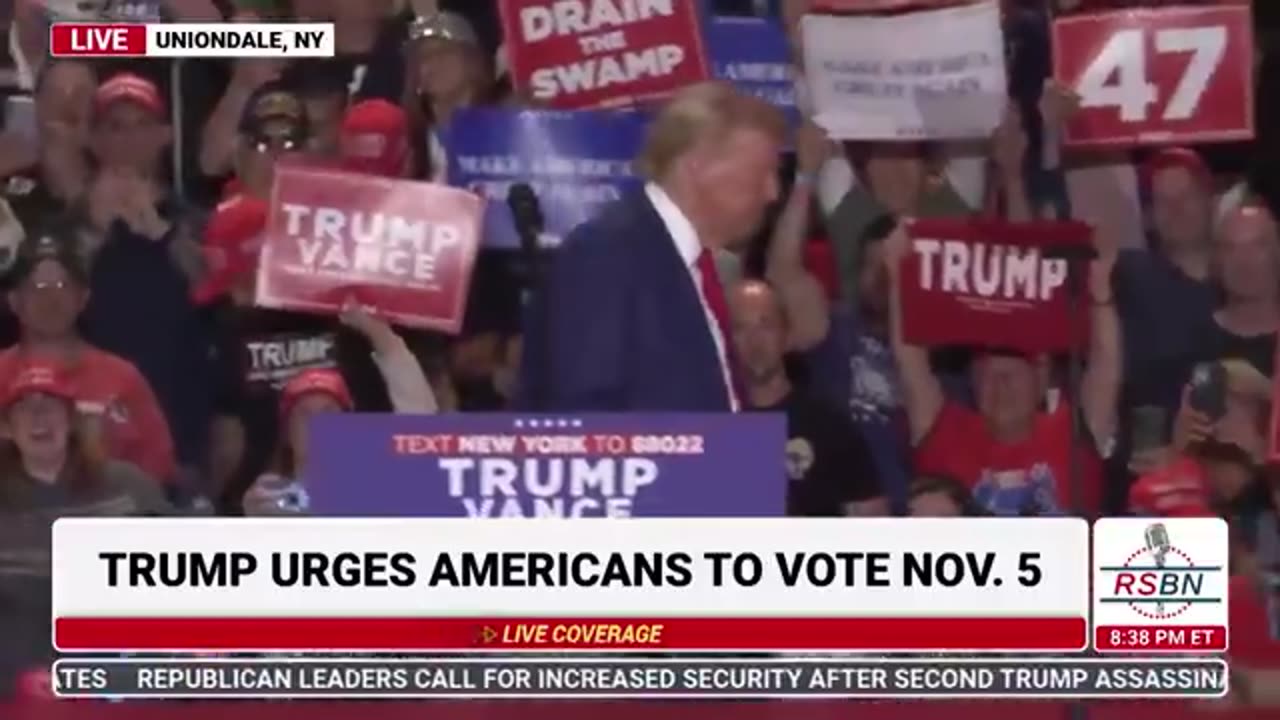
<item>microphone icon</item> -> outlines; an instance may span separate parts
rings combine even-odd
[[[1165,566],[1167,555],[1171,546],[1167,529],[1163,523],[1155,523],[1148,526],[1144,533],[1146,547],[1150,553],[1157,568],[1162,570]],[[1164,603],[1158,602],[1156,606],[1156,614],[1162,614],[1164,610]]]

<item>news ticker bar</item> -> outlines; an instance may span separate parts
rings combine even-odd
[[[933,698],[1210,698],[1225,696],[1230,680],[1227,664],[1219,659],[1063,659],[1059,658],[987,659],[851,659],[779,658],[739,659],[409,659],[68,659],[55,662],[53,672],[56,695],[69,698],[345,698],[520,698],[524,699],[587,698]]]

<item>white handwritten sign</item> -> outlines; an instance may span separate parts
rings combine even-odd
[[[802,21],[806,81],[815,106],[815,121],[838,139],[866,140],[961,139],[988,136],[998,124],[1006,104],[1007,86],[999,6],[995,1],[893,16],[840,16],[806,15]]]

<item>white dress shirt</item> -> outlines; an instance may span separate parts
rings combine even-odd
[[[707,326],[715,345],[732,411],[740,410],[740,401],[734,390],[727,351],[726,339],[705,298],[701,274],[697,266],[697,261],[704,249],[691,222],[663,189],[654,183],[648,183],[645,187],[646,194],[673,240],[697,292]]]

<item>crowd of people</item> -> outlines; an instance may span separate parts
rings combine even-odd
[[[254,307],[254,274],[275,168],[282,161],[333,163],[352,172],[444,182],[449,150],[443,130],[460,107],[525,103],[508,80],[489,2],[433,12],[389,0],[293,0],[289,3],[188,0],[122,3],[139,19],[321,19],[335,22],[337,56],[320,60],[90,62],[47,59],[40,45],[48,22],[85,4],[18,0],[9,34],[16,48],[15,91],[0,139],[0,248],[7,302],[0,316],[0,459],[0,679],[48,659],[49,525],[57,517],[93,515],[286,514],[306,511],[307,418],[324,412],[643,411],[777,411],[787,416],[788,513],[801,516],[988,516],[1099,515],[1222,516],[1232,520],[1241,582],[1274,586],[1280,562],[1280,477],[1268,470],[1268,435],[1280,308],[1280,234],[1267,188],[1215,170],[1200,148],[1165,148],[1113,157],[1077,156],[1056,144],[1078,103],[1071,91],[1045,79],[1043,34],[1017,29],[1045,18],[1010,2],[1011,99],[1004,121],[988,141],[968,144],[835,142],[811,120],[791,129],[778,109],[720,83],[690,87],[657,112],[640,162],[646,188],[579,228],[554,252],[537,286],[508,253],[486,251],[478,261],[462,334],[452,337],[395,327],[356,303],[336,319]],[[905,219],[994,216],[1013,221],[1074,217],[1092,224],[1094,250],[1084,289],[1091,330],[1081,366],[1005,347],[927,348],[905,342],[897,284],[908,241]],[[1130,209],[1096,184],[1097,167],[1134,173],[1142,190]],[[807,3],[783,1],[780,20],[793,38]],[[797,105],[809,110],[797,51]],[[19,121],[29,98],[33,123]]]

